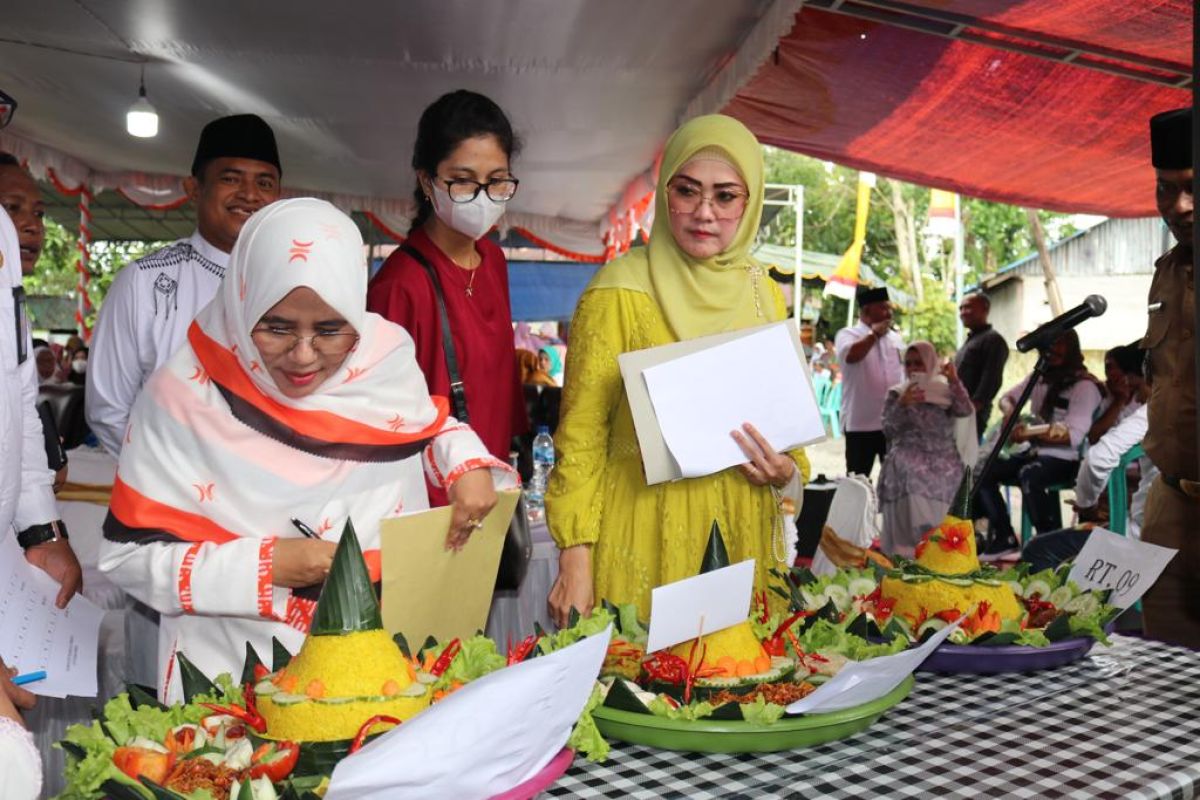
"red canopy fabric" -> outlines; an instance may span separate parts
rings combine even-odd
[[[902,5],[917,14],[964,19],[957,31],[941,36],[855,17],[806,5],[775,53],[725,110],[747,124],[765,143],[921,184],[1023,206],[1115,216],[1155,215],[1147,120],[1155,112],[1191,104],[1190,90],[1166,85],[1161,81],[1185,82],[1191,67],[1191,20],[1188,0],[1074,0],[1003,2],[992,0],[912,0]],[[1142,71],[1141,79],[999,48],[983,42],[946,38],[961,32],[1037,48],[1053,58],[1078,46],[1084,60]],[[858,7],[873,15],[901,3],[846,0],[840,8]]]

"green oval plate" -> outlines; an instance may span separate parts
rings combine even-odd
[[[725,721],[705,719],[694,721],[673,720],[648,714],[620,710],[602,706],[593,710],[592,714],[600,731],[604,736],[620,741],[671,750],[714,753],[771,752],[813,746],[848,737],[867,729],[885,712],[908,696],[914,684],[912,675],[884,697],[856,707],[833,712],[784,718],[771,725],[752,724],[744,721]]]

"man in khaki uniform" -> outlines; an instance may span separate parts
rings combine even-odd
[[[1147,498],[1142,536],[1145,541],[1180,550],[1143,600],[1145,631],[1148,637],[1200,649],[1200,481],[1196,433],[1196,365],[1194,353],[1194,331],[1192,109],[1184,108],[1155,115],[1150,122],[1153,165],[1156,173],[1157,207],[1178,243],[1157,261],[1149,295],[1147,333],[1141,344],[1148,352],[1148,364],[1153,382],[1148,408],[1149,428],[1143,444],[1148,455],[1161,472]]]

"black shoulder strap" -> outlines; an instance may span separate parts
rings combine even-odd
[[[457,356],[441,283],[434,268],[422,254],[408,243],[404,243],[400,249],[424,268],[431,282],[435,296],[441,325],[444,354],[450,382],[450,388],[452,412],[457,420],[464,423],[469,423],[465,389],[458,366]]]

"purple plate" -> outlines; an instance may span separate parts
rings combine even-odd
[[[964,645],[942,644],[918,667],[920,671],[954,674],[991,674],[1035,671],[1061,666],[1081,659],[1088,653],[1096,641],[1089,637],[1074,637],[1055,642],[1043,647],[1016,645],[990,647],[979,645]]]

